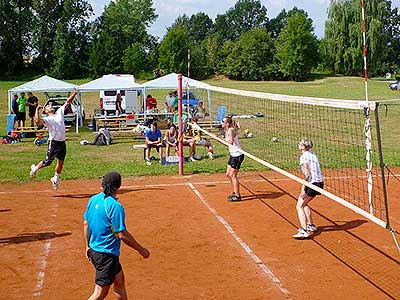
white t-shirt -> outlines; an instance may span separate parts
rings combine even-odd
[[[308,182],[312,183],[319,182],[323,182],[324,180],[320,167],[320,165],[317,157],[316,154],[310,151],[306,151],[301,155],[300,160],[300,167],[304,164],[308,164],[310,172],[310,176],[308,180]]]
[[[64,116],[65,104],[59,108],[54,115],[43,117],[43,121],[49,132],[49,140],[61,141],[65,141],[66,137],[66,130],[64,120]]]
[[[169,96],[166,96],[166,102],[168,107],[173,107],[175,99],[175,97],[171,96],[167,95]]]

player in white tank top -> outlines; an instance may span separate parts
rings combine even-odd
[[[230,159],[229,157],[228,165],[226,171],[226,175],[232,184],[233,190],[232,194],[228,196],[228,201],[232,202],[241,200],[240,192],[239,187],[240,189],[239,181],[237,175],[239,171],[241,164],[244,159],[244,154],[238,150],[241,149],[236,131],[237,129],[235,124],[231,117],[224,117],[223,121],[222,126],[225,130],[225,140],[230,144],[229,147]]]
[[[315,153],[311,152],[311,148],[313,147],[311,140],[304,138],[297,144],[301,152],[300,163],[301,170],[304,175],[304,180],[313,184],[323,189],[323,177],[318,159]],[[320,194],[319,192],[303,185],[296,206],[298,217],[301,227],[296,234],[293,235],[294,238],[303,239],[309,237],[311,233],[317,231],[317,227],[313,223],[311,208],[307,205],[315,196]]]

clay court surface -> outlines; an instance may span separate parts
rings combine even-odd
[[[127,246],[122,246],[121,261],[126,277],[129,299],[173,300],[194,299],[258,299],[400,299],[400,256],[388,231],[323,196],[313,200],[314,220],[321,230],[309,240],[299,241],[292,238],[298,227],[295,204],[300,185],[275,173],[240,173],[244,202],[231,203],[226,201],[230,186],[224,175],[197,175],[181,177],[146,177],[124,179],[119,199],[125,207],[127,228],[152,253],[147,261]],[[84,256],[83,215],[88,198],[100,190],[100,180],[63,181],[60,190],[54,193],[49,182],[32,181],[22,185],[0,184],[0,299],[87,299],[94,287],[94,269]],[[392,227],[400,230],[400,183],[392,178],[388,184]],[[107,299],[113,299],[112,292]]]

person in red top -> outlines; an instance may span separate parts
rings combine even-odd
[[[150,95],[148,95],[146,99],[146,108],[149,109],[153,109],[157,108],[157,99],[153,97]]]

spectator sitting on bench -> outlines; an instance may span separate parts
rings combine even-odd
[[[201,146],[205,146],[208,150],[208,155],[210,159],[214,159],[215,157],[212,142],[202,137],[201,135],[201,131],[199,130],[194,126],[189,125],[189,130],[191,131],[191,135],[195,140],[196,145]],[[197,118],[196,116],[192,118],[192,122],[198,126],[197,124],[198,120],[198,116]]]
[[[146,141],[146,164],[151,166],[150,153],[151,148],[156,148],[159,154],[160,162],[161,164],[162,160],[162,146],[161,139],[162,135],[160,130],[157,127],[157,122],[153,122],[150,128],[146,131],[145,135]]]
[[[196,146],[196,142],[193,136],[192,135],[191,128],[188,123],[188,119],[185,119],[183,123],[182,136],[182,140],[183,146],[189,146],[189,151],[190,157],[189,155],[189,160],[192,161],[200,160],[201,158],[200,156],[195,153]]]
[[[175,151],[176,154],[178,151],[178,140],[177,136],[178,134],[176,128],[177,127],[173,124],[171,124],[169,128],[169,129],[166,130],[165,135],[163,140],[163,144],[166,148],[166,155],[167,157],[170,156],[170,150],[172,147]]]

